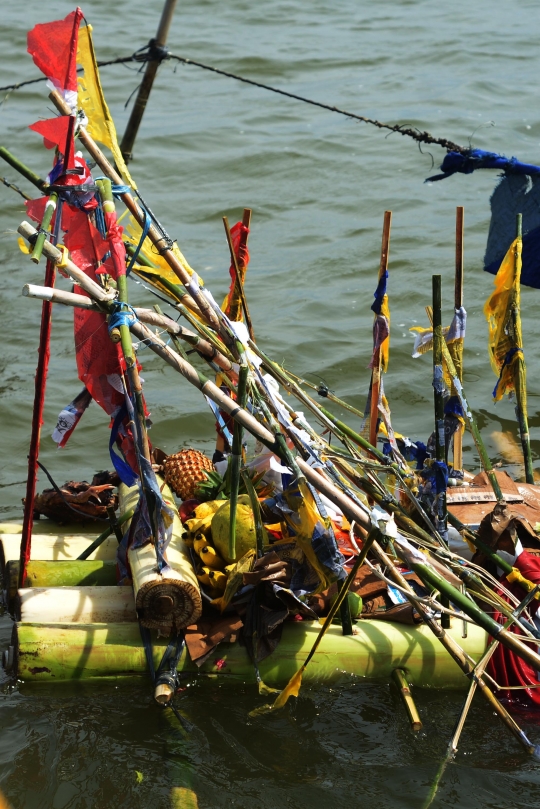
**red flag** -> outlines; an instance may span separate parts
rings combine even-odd
[[[241,222],[237,222],[230,230],[233,248],[241,274],[241,281],[243,281],[246,273],[250,258],[249,252],[247,246],[247,237],[249,233],[249,229]],[[237,319],[237,314],[231,312],[231,306],[235,297],[234,293],[236,285],[236,274],[234,265],[232,263],[229,270],[231,282],[224,310],[225,314],[229,316],[234,315],[233,319]]]
[[[83,17],[82,9],[78,8],[63,20],[37,25],[28,33],[27,41],[28,51],[31,55],[37,67],[49,78],[57,89],[74,93],[76,102],[77,82],[77,70],[76,59],[79,25]]]
[[[115,212],[110,212],[104,211],[104,217],[108,233],[109,247],[111,256],[102,268],[116,280],[121,276],[126,274],[126,250],[122,239],[123,227],[118,224]]]
[[[66,141],[68,134],[71,116],[59,116],[54,118],[35,122],[29,126],[30,129],[42,135],[44,139],[44,144],[47,149],[51,149],[57,146],[62,153],[65,154],[66,148]]]

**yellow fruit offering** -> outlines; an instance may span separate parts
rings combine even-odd
[[[226,501],[222,507],[213,515],[211,526],[212,542],[221,557],[229,564],[236,561],[245,555],[247,551],[256,549],[256,536],[254,518],[248,495],[240,495],[238,499],[236,522],[236,556],[234,560],[228,555],[229,539],[230,502]]]

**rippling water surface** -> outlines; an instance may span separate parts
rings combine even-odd
[[[163,64],[136,144],[133,171],[146,198],[218,299],[228,287],[228,259],[220,217],[236,221],[245,205],[252,208],[251,261],[246,287],[258,342],[296,373],[322,379],[340,396],[362,409],[369,382],[371,311],[384,209],[393,210],[389,292],[392,317],[391,366],[385,382],[396,430],[426,440],[433,417],[429,360],[411,360],[410,326],[424,322],[434,272],[443,274],[445,319],[452,313],[455,206],[465,205],[465,301],[469,316],[465,361],[465,384],[493,459],[502,461],[493,433],[516,429],[512,403],[491,404],[493,377],[487,361],[483,305],[493,282],[481,269],[489,221],[489,196],[497,179],[491,170],[424,185],[444,155],[437,146],[420,152],[413,141],[195,69]],[[258,699],[252,686],[234,690],[201,683],[187,689],[179,703],[194,728],[187,737],[153,705],[147,683],[98,689],[5,692],[0,697],[0,784],[14,807],[166,807],[171,784],[191,787],[202,809],[225,806],[250,807],[414,807],[421,805],[443,755],[462,696],[426,692],[417,696],[425,728],[414,738],[391,686],[347,682],[332,690],[305,688],[297,704],[272,718],[247,719]],[[384,121],[406,123],[448,138],[538,163],[540,157],[538,19],[536,2],[453,2],[278,2],[202,1],[179,5],[170,38],[171,51]],[[0,357],[0,519],[21,517],[39,323],[39,303],[19,296],[23,283],[41,283],[41,271],[19,254],[14,233],[23,216],[22,199],[0,185],[0,296],[3,327]],[[448,769],[435,805],[504,808],[539,805],[540,773],[479,701],[473,707],[456,761]],[[52,358],[40,457],[57,479],[84,478],[108,464],[106,419],[92,405],[65,450],[58,452],[49,437],[59,411],[78,392],[70,311],[54,309]],[[214,424],[195,393],[156,358],[142,354],[146,392],[154,423],[152,439],[169,452],[187,443],[210,451]],[[144,45],[157,26],[161,2],[95,2],[85,4],[100,60],[125,55]],[[36,23],[61,18],[73,8],[67,2],[30,2],[2,6],[0,86],[37,74],[26,49],[26,31]],[[27,125],[52,113],[42,84],[11,93],[0,107],[0,140],[44,176],[51,158]],[[523,289],[523,326],[528,365],[531,431],[535,459],[539,451],[537,311],[540,292]],[[139,80],[126,66],[103,69],[103,85],[120,133],[129,115],[123,106]],[[540,741],[540,723],[532,716],[520,718],[534,740]],[[465,444],[467,466],[477,470],[479,462],[467,437]],[[153,303],[144,289],[132,288],[133,301]],[[6,616],[0,627],[3,642],[9,638],[10,622]],[[8,179],[19,182],[12,169],[0,167]]]

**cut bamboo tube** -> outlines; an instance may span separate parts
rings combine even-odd
[[[464,209],[461,205],[456,208],[456,232],[455,255],[455,282],[454,307],[457,312],[463,305],[464,259]],[[460,424],[453,437],[453,467],[455,471],[462,471],[463,464],[462,453],[462,447],[463,431]],[[462,369],[460,375],[460,381],[462,381]]]
[[[401,669],[395,668],[392,673],[392,677],[398,689],[408,714],[412,729],[415,731],[419,731],[422,727],[422,723],[409,687],[405,672]]]
[[[30,561],[27,566],[26,577],[24,584],[25,588],[34,587],[101,586],[116,586],[116,561],[112,560],[105,560],[82,561],[77,560],[69,561]],[[17,593],[19,573],[19,561],[7,561],[4,576],[4,585],[7,591],[10,606]]]
[[[32,538],[32,546],[30,559],[34,561],[51,561],[74,560],[88,547],[95,535],[46,535],[34,534]],[[0,539],[0,573],[4,572],[7,561],[19,560],[20,554],[21,534],[1,534]],[[118,546],[116,538],[110,536],[92,553],[90,559],[95,560],[115,560]]]
[[[105,292],[102,287],[85,274],[81,269],[68,258],[64,260],[64,253],[49,242],[44,242],[42,253],[56,265],[60,265],[82,289],[83,289],[93,298],[99,302],[109,302],[115,298],[115,292]],[[23,221],[19,226],[18,231],[24,238],[30,242],[37,236],[37,231],[30,223]]]
[[[123,586],[65,587],[23,588],[19,590],[21,622],[29,623],[112,623],[135,622],[137,618],[132,588]]]
[[[136,606],[141,623],[147,628],[159,630],[160,634],[168,635],[195,623],[202,613],[202,601],[199,584],[191,563],[188,550],[181,538],[184,532],[172,494],[168,486],[163,483],[162,494],[167,505],[172,508],[174,515],[172,538],[165,555],[169,567],[158,573],[156,551],[152,541],[137,549],[129,548],[128,558],[131,569]],[[121,513],[135,506],[139,496],[139,488],[136,486],[129,488],[122,483],[119,488],[120,506]]]

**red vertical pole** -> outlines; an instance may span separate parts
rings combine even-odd
[[[26,567],[30,558],[35,494],[41,431],[46,384],[50,353],[50,344],[52,305],[52,301],[43,301],[42,310],[38,356],[38,362],[35,379],[35,389],[30,446],[28,458],[28,471],[22,535],[20,553],[19,578],[18,587],[24,586],[26,575]],[[44,285],[50,287],[54,286],[56,270],[54,262],[47,260]]]

